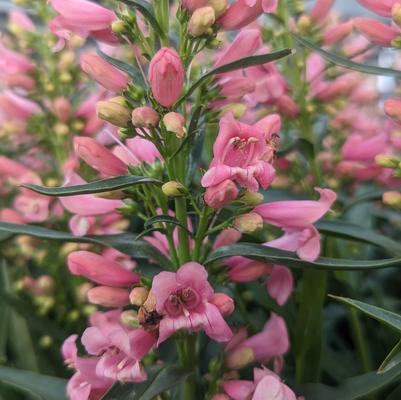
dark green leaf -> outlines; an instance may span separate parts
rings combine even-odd
[[[167,215],[158,215],[153,217],[146,221],[144,225],[145,229],[150,227],[155,224],[162,223],[167,223],[179,226],[186,230],[191,236],[192,234],[188,229],[188,228],[181,223],[174,217]]]
[[[383,374],[377,374],[376,372],[372,372],[362,375],[350,378],[346,380],[338,387],[333,387],[321,384],[308,384],[302,387],[300,393],[308,400],[349,400],[366,399],[366,396],[383,388],[395,380],[400,378],[401,374],[401,363],[398,366]]]
[[[386,400],[400,400],[401,398],[401,385],[400,383],[386,398]]]
[[[307,48],[311,50],[315,51],[319,53],[327,60],[335,64],[343,67],[352,70],[369,74],[378,75],[383,75],[392,76],[396,78],[401,79],[401,71],[396,70],[388,68],[385,68],[358,63],[334,53],[331,53],[324,50],[317,45],[304,38],[301,37],[294,33],[291,33],[295,40],[302,45]]]
[[[363,302],[356,300],[348,298],[329,295],[334,299],[359,310],[365,314],[394,329],[401,333],[401,316],[395,313]]]
[[[155,248],[145,241],[135,240],[136,235],[128,233],[112,235],[98,235],[78,237],[66,232],[61,232],[33,225],[13,224],[0,222],[0,232],[7,232],[15,235],[22,234],[37,237],[43,239],[56,240],[68,242],[85,243],[90,243],[114,248],[135,258],[139,258],[152,259],[158,262],[160,266],[167,267],[170,265],[170,261]]]
[[[349,202],[345,205],[345,210],[347,210],[360,203],[365,202],[369,202],[381,200],[384,193],[389,190],[383,189],[379,189],[367,193],[363,193],[362,195],[356,197]]]
[[[232,62],[221,66],[214,69],[210,71],[204,75],[190,87],[184,95],[179,99],[177,103],[180,104],[183,100],[189,96],[203,83],[210,77],[214,75],[224,73],[257,65],[259,65],[274,61],[285,57],[293,53],[291,49],[284,49],[275,52],[266,54],[247,57]]]
[[[41,375],[33,372],[5,367],[0,367],[0,382],[13,387],[24,392],[31,394],[38,397],[43,400],[67,400],[65,393],[67,380],[45,375]]]
[[[401,363],[401,339],[394,347],[387,356],[380,366],[378,370],[379,373],[384,373],[388,371],[396,366]]]
[[[1,296],[0,299],[0,322],[1,320],[0,329],[0,363],[5,362],[7,358],[6,351],[7,338],[9,330],[10,312],[11,312],[10,308]],[[0,290],[7,292],[10,288],[10,285],[7,268],[5,261],[0,263]]]
[[[344,221],[340,221],[319,221],[316,226],[320,232],[325,234],[367,243],[381,247],[394,255],[401,256],[401,244],[388,237],[375,232],[375,231]]]
[[[128,175],[93,181],[89,183],[80,185],[60,187],[44,187],[32,184],[27,184],[21,185],[24,187],[44,195],[60,197],[65,196],[71,196],[89,194],[108,192],[121,189],[140,184],[162,184],[159,180],[150,177],[134,176],[128,176]]]
[[[170,389],[176,387],[190,374],[177,366],[169,365],[151,375],[147,381],[141,384],[117,384],[104,396],[102,400],[150,400]]]
[[[309,141],[305,139],[301,138],[298,138],[292,143],[286,147],[276,153],[278,158],[283,157],[294,151],[298,150],[301,154],[305,155],[307,159],[310,159],[314,157],[314,151],[313,144]]]
[[[313,262],[310,262],[299,259],[295,253],[269,247],[258,244],[250,243],[240,243],[229,246],[220,248],[211,253],[204,263],[209,264],[220,259],[238,255],[254,259],[259,259],[268,262],[285,265],[291,268],[305,268],[323,270],[353,270],[357,271],[401,266],[401,257],[397,258],[364,261],[343,259],[338,259],[322,257]]]
[[[140,71],[133,66],[127,63],[120,60],[114,58],[101,51],[98,47],[97,49],[97,53],[104,59],[109,63],[114,66],[118,69],[122,71],[127,73],[130,77],[134,79],[134,81],[143,81],[142,75],[141,75]]]
[[[158,35],[163,38],[167,37],[166,36],[165,33],[160,26],[153,12],[151,5],[145,1],[137,0],[118,0],[134,8],[139,11],[152,27],[157,35]]]

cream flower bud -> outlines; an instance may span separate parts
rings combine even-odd
[[[396,191],[388,191],[383,194],[383,203],[390,206],[398,208],[401,208],[401,193]]]
[[[209,5],[214,9],[215,13],[215,17],[216,19],[222,15],[226,10],[228,6],[228,4],[227,0],[209,0]]]
[[[263,202],[264,198],[264,197],[261,193],[255,192],[251,192],[247,191],[240,197],[240,201],[249,206],[255,206]]]
[[[147,299],[149,295],[149,291],[147,288],[143,287],[136,287],[131,290],[129,297],[130,301],[131,304],[139,307],[143,305]]]
[[[163,122],[166,128],[169,132],[173,132],[178,138],[182,138],[187,135],[186,134],[187,132],[185,126],[185,121],[184,117],[180,114],[175,112],[171,112],[166,114],[163,118]]]
[[[160,118],[158,114],[153,108],[146,106],[136,108],[132,112],[132,124],[136,127],[140,128],[144,127],[148,128],[151,127],[155,127],[158,125]]]
[[[105,101],[99,101],[96,105],[97,116],[101,119],[109,122],[114,125],[121,127],[126,127],[131,116],[130,111],[126,106],[124,98],[120,96],[109,99],[110,100]]]
[[[162,186],[162,190],[165,195],[171,197],[178,197],[183,195],[184,187],[182,184],[176,181],[169,181]]]
[[[240,369],[253,362],[255,359],[254,353],[252,349],[248,347],[240,347],[232,352],[227,356],[226,363],[228,368],[233,370]]]
[[[243,233],[252,233],[263,228],[263,221],[262,217],[258,214],[253,212],[249,213],[247,213],[239,216],[235,218],[234,223],[234,227],[239,231]]]
[[[212,33],[211,28],[215,22],[215,10],[210,5],[206,7],[202,7],[195,10],[191,17],[189,22],[188,29],[189,33],[193,36],[199,36]]]

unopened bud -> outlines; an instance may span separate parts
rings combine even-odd
[[[388,191],[383,194],[383,203],[390,206],[398,208],[401,208],[401,193],[396,191]]]
[[[395,3],[392,8],[392,18],[395,23],[398,27],[401,27],[401,4],[399,3]]]
[[[158,125],[160,118],[158,114],[153,108],[146,106],[136,108],[132,112],[132,123],[134,127],[143,128],[155,127]]]
[[[42,292],[45,294],[50,294],[54,289],[55,285],[54,280],[51,276],[47,275],[42,275],[44,276],[39,277],[36,282],[36,287]]]
[[[45,335],[39,339],[39,346],[44,349],[46,349],[52,346],[53,342],[53,340],[51,336]]]
[[[235,308],[233,299],[227,295],[223,293],[215,293],[212,299],[211,298],[211,303],[215,305],[223,316],[227,316],[233,313]]]
[[[221,16],[226,10],[228,6],[228,4],[227,0],[209,0],[208,2],[210,6],[214,9],[215,14],[215,18],[217,18]]]
[[[126,30],[126,25],[124,21],[120,20],[116,20],[111,24],[111,28],[113,33],[118,35],[124,33]]]
[[[122,127],[126,127],[129,121],[131,116],[130,111],[126,106],[124,98],[120,96],[118,96],[105,101],[99,101],[96,105],[97,116],[101,119],[107,121],[116,126]]]
[[[75,61],[76,57],[74,52],[72,51],[65,51],[59,56],[58,67],[58,68],[62,70],[67,69],[73,65]]]
[[[256,192],[251,192],[247,191],[240,197],[240,201],[246,205],[251,206],[255,206],[263,202],[264,198],[263,194]]]
[[[195,10],[191,17],[189,22],[188,29],[189,33],[193,36],[199,36],[212,33],[212,29],[211,28],[215,22],[215,12],[213,8],[209,6],[205,6],[207,7],[202,7]]]
[[[139,307],[143,305],[147,299],[149,295],[149,291],[147,288],[143,287],[136,287],[131,290],[129,297],[130,301],[131,304]]]
[[[68,72],[62,72],[59,77],[60,81],[63,83],[70,83],[72,80],[72,75]]]
[[[376,156],[375,159],[376,164],[382,167],[387,168],[392,168],[394,169],[398,167],[399,161],[397,158],[393,157],[384,154],[380,154]]]
[[[133,310],[126,310],[121,313],[120,318],[121,322],[126,326],[133,328],[139,327],[138,316],[137,312]]]
[[[185,121],[184,117],[180,114],[175,112],[168,112],[163,118],[163,122],[165,126],[168,131],[173,133],[179,138],[183,138],[187,133],[185,126]]]
[[[223,115],[228,112],[232,112],[235,119],[239,119],[246,113],[247,107],[245,104],[239,103],[233,103],[223,107],[221,110],[221,115]]]
[[[263,228],[263,220],[262,218],[259,214],[252,212],[250,213],[243,214],[235,218],[234,222],[234,226],[239,232],[247,234],[252,233],[259,230]]]
[[[59,120],[64,123],[68,121],[70,117],[71,113],[71,106],[69,101],[64,97],[59,97],[53,101],[53,107],[54,113]]]
[[[183,195],[185,187],[180,183],[176,181],[169,181],[162,186],[162,190],[165,195],[169,197],[178,197]]]
[[[226,361],[226,364],[229,369],[234,369],[234,370],[243,368],[244,367],[253,362],[255,359],[254,353],[252,349],[248,347],[241,347],[232,352],[232,353],[228,354]]]
[[[312,21],[310,17],[304,14],[299,17],[297,24],[298,29],[300,33],[307,33],[310,29],[312,25]]]
[[[65,124],[60,122],[61,123],[56,123],[53,127],[54,132],[56,135],[63,136],[68,135],[69,131],[69,129],[68,125]]]

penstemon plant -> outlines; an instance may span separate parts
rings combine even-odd
[[[152,0],[126,0],[97,2],[86,0],[17,1],[34,19],[21,11],[12,11],[0,47],[0,76],[5,88],[0,95],[1,118],[0,191],[0,244],[10,243],[1,255],[0,306],[0,360],[8,363],[0,368],[0,399],[19,400],[19,391],[47,400],[148,399],[266,400],[397,399],[401,394],[400,343],[399,295],[390,284],[400,279],[395,270],[400,266],[401,101],[382,89],[383,76],[401,78],[396,55],[389,68],[373,65],[384,56],[383,47],[400,48],[400,1],[358,1],[366,8],[393,21],[392,25],[366,18],[339,19],[333,11],[334,0],[318,0],[311,5],[299,0]],[[24,353],[12,356],[22,331],[27,355],[42,352],[24,365]],[[361,312],[395,329],[394,336],[361,317]],[[66,383],[60,364],[58,346],[65,364],[73,372]],[[384,113],[379,104],[384,97]]]

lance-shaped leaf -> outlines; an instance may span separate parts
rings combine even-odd
[[[389,190],[385,189],[377,189],[379,190],[374,190],[360,195],[356,197],[349,202],[345,205],[345,210],[348,210],[359,203],[366,202],[378,201],[382,199],[383,194]]]
[[[390,253],[397,256],[401,256],[401,243],[398,242],[386,236],[377,233],[373,230],[350,223],[346,221],[319,221],[316,225],[319,231],[324,234],[367,243],[378,246],[386,250]]]
[[[32,395],[42,400],[65,400],[68,398],[65,396],[67,380],[51,376],[38,374],[30,371],[16,369],[1,366],[0,369],[0,383],[11,386],[18,390]]]
[[[270,62],[283,58],[293,53],[292,49],[284,49],[278,51],[266,54],[246,57],[218,67],[210,71],[197,80],[177,102],[178,105],[189,96],[202,84],[211,76],[219,74],[233,71],[257,65],[261,65]]]
[[[379,373],[384,373],[388,371],[401,363],[401,339],[394,347],[387,356],[380,366],[378,370]]]
[[[192,235],[192,231],[191,233],[186,226],[185,226],[179,221],[174,217],[167,215],[157,215],[147,220],[144,225],[145,229],[149,228],[153,225],[160,223],[167,223],[179,226],[184,229],[191,235]]]
[[[314,43],[294,33],[290,33],[298,43],[309,49],[317,52],[321,54],[326,60],[343,67],[352,70],[369,74],[377,75],[381,75],[392,76],[399,79],[401,78],[401,71],[395,70],[393,69],[374,66],[363,64],[358,63],[334,53],[329,52],[324,50]]]
[[[85,184],[79,185],[59,187],[44,187],[33,184],[24,184],[22,186],[40,194],[51,196],[59,197],[81,195],[87,194],[102,193],[113,191],[126,188],[140,184],[161,184],[161,182],[155,178],[139,176],[128,176],[121,176],[105,179],[93,181]]]
[[[262,260],[271,263],[285,265],[291,268],[300,269],[313,269],[320,270],[343,271],[347,270],[362,271],[372,269],[378,269],[401,266],[401,257],[386,259],[365,261],[359,260],[338,259],[322,257],[313,262],[309,262],[298,258],[295,253],[268,247],[260,244],[248,243],[240,243],[220,248],[212,252],[205,261],[206,265],[218,260],[233,256],[242,256],[254,259]]]
[[[61,232],[33,225],[15,224],[0,222],[0,232],[7,232],[13,235],[20,234],[37,237],[43,239],[62,241],[66,242],[87,243],[95,244],[114,248],[124,253],[136,258],[148,259],[152,259],[165,268],[170,266],[170,261],[155,248],[145,241],[137,240],[135,235],[130,233],[107,235],[75,236],[67,232]]]

